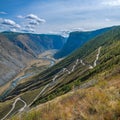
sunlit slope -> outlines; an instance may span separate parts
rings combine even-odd
[[[77,90],[73,89],[72,90],[71,92],[59,97],[55,98],[55,99],[44,104],[39,105],[35,108],[28,112],[27,113],[19,114],[16,116],[12,117],[12,120],[36,120],[54,120],[58,119],[67,120],[103,120],[119,120],[120,116],[120,97],[119,93],[120,89],[120,75],[116,75],[118,76],[115,76],[110,79],[104,79],[99,82],[95,85],[91,87],[85,89],[81,89]],[[18,117],[19,115],[19,119]]]

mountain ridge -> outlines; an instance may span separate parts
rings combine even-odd
[[[114,27],[109,27],[107,28],[102,28],[97,30],[89,31],[84,31],[86,32],[82,31],[77,31],[71,32],[68,38],[66,43],[64,44],[63,48],[54,55],[54,57],[58,59],[59,58],[67,56],[71,53],[78,48],[79,48],[83,45],[88,41],[102,34],[107,31],[108,31]]]

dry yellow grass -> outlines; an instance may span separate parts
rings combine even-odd
[[[120,76],[119,76],[115,78],[117,79],[112,79],[109,81],[107,80],[106,82],[105,80],[100,82],[95,86],[90,88],[84,89],[80,89],[76,91],[71,92],[55,99],[44,104],[42,104],[31,110],[27,113],[22,113],[24,114],[19,115],[19,117],[13,117],[12,120],[120,120]]]

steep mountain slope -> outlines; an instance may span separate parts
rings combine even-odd
[[[59,58],[64,57],[68,55],[78,48],[80,47],[88,41],[93,38],[111,29],[111,27],[109,28],[105,28],[93,31],[81,32],[77,31],[75,32],[71,32],[69,36],[67,41],[61,50],[57,52],[54,56],[55,58]]]
[[[64,40],[65,41],[64,37],[63,37],[59,35],[52,35],[42,34],[38,34],[22,33],[6,32],[1,33],[4,35],[12,42],[16,45],[28,52],[34,55],[34,54],[38,54],[44,51],[44,50],[53,49],[61,49],[64,44]]]
[[[85,89],[95,85],[102,81],[111,79],[114,80],[115,76],[118,76],[118,80],[116,81],[119,84],[120,62],[120,27],[118,26],[119,27],[114,27],[110,30],[99,36],[89,41],[79,49],[70,55],[65,59],[59,63],[43,72],[36,76],[35,76],[28,81],[20,84],[7,96],[2,97],[2,101],[0,105],[1,106],[0,113],[3,113],[1,117],[1,118],[5,116],[10,111],[12,107],[9,107],[14,103],[15,107],[13,111],[8,115],[10,116],[17,112],[27,111],[29,109],[34,106],[38,105],[38,104],[46,102],[56,97],[64,94],[74,89],[84,88]],[[17,102],[17,106],[15,102],[18,98],[24,100],[28,106],[24,108],[24,105],[19,101]],[[99,96],[97,90],[96,91],[95,96],[97,96],[94,100]],[[94,112],[92,108],[91,106],[90,112]],[[89,88],[87,91],[89,96]],[[102,84],[102,87],[104,87],[104,84]],[[114,111],[115,110],[116,110],[116,105],[115,107]],[[100,100],[100,103],[102,106],[101,101]],[[107,110],[105,106],[104,108],[106,110]],[[100,112],[98,109],[96,111]],[[110,97],[111,95],[112,94],[108,95]],[[118,97],[119,95],[117,91]],[[109,102],[111,102],[111,98]],[[104,101],[103,101],[103,105],[104,105]],[[87,96],[86,99],[88,98]],[[118,115],[119,117],[119,112]],[[116,111],[115,112],[116,115]]]
[[[31,60],[36,59],[37,59],[37,55],[45,51],[45,50],[54,49],[59,49],[63,46],[64,42],[64,38],[62,36],[56,35],[45,35],[21,33],[7,32],[2,32],[4,33],[0,33],[0,68],[1,66],[0,73],[0,85],[4,84],[6,82],[11,79],[27,65]],[[59,44],[57,47],[56,44]]]
[[[0,72],[0,85],[3,84],[13,77],[14,77],[14,75],[19,72],[20,72],[21,69],[24,68],[27,63],[28,62],[34,58],[33,56],[26,52],[25,52],[17,46],[16,46],[8,40],[5,36],[1,35],[0,36],[0,69],[1,67]]]

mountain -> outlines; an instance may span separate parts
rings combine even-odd
[[[0,108],[1,118],[5,116],[11,109],[11,106],[15,107],[9,116],[13,115],[19,112],[16,116],[20,115],[20,120],[27,120],[27,118],[39,120],[40,119],[47,119],[49,120],[74,118],[75,119],[88,119],[86,120],[93,119],[119,119],[120,114],[119,109],[120,109],[119,102],[119,93],[120,89],[119,85],[120,85],[119,81],[120,75],[120,26],[115,26],[115,27],[92,39],[87,42],[82,46],[57,64],[50,68],[37,75],[30,78],[29,80],[19,83],[16,88],[11,91],[8,96],[3,96],[1,100]],[[42,104],[53,99],[56,98],[53,103],[49,102],[50,103]],[[63,97],[55,98],[65,94],[68,93],[67,97]],[[13,117],[12,120],[16,120],[18,119]],[[17,104],[17,108],[16,105],[16,101],[20,101]],[[36,107],[31,110],[29,111],[32,107]],[[24,104],[20,103],[24,100]],[[22,110],[22,112],[26,114],[20,114]],[[73,92],[71,91],[75,92],[71,94],[69,92]],[[50,115],[49,117],[46,115]],[[37,105],[41,104],[40,106]]]
[[[77,31],[75,32],[71,32],[68,38],[66,43],[64,44],[63,48],[54,55],[54,57],[58,59],[59,58],[60,58],[64,57],[68,55],[78,48],[85,44],[85,43],[91,39],[92,39],[97,36],[111,29],[111,27],[107,28],[105,28],[93,31],[81,32]]]
[[[4,84],[6,82],[11,79],[25,67],[31,60],[36,59],[37,59],[38,54],[39,54],[45,51],[45,50],[54,49],[59,49],[63,46],[64,42],[64,38],[62,36],[58,35],[54,35],[36,34],[23,33],[7,32],[4,32],[0,33],[0,68],[0,85]]]
[[[65,39],[65,38],[59,35],[54,35],[50,34],[52,35],[44,34],[38,34],[22,33],[6,32],[1,33],[6,36],[9,40],[22,49],[23,49],[28,52],[34,55],[34,54],[38,54],[44,51],[44,50],[53,49],[61,49],[64,43]]]
[[[0,72],[0,85],[4,84],[6,82],[16,75],[19,71],[20,72],[21,69],[24,68],[28,61],[33,60],[31,59],[35,59],[33,58],[35,57],[30,54],[24,51],[17,46],[16,46],[11,42],[10,42],[8,38],[1,34],[0,35],[0,69],[1,67]]]

